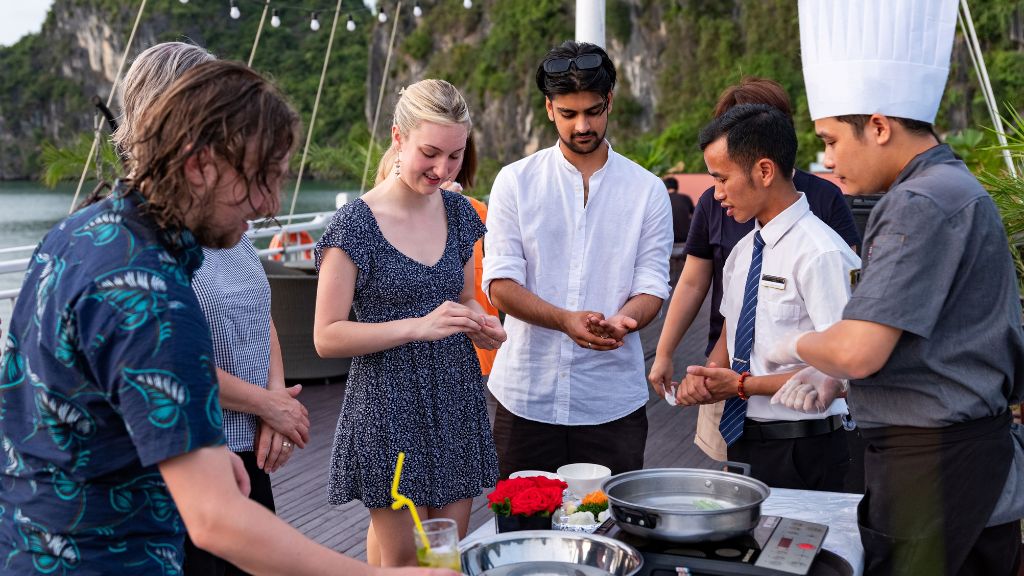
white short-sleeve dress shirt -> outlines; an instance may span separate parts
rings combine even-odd
[[[806,198],[801,192],[799,199],[763,227],[758,222],[753,230],[739,241],[727,260],[723,272],[724,293],[720,310],[725,318],[729,356],[734,357],[736,324],[742,307],[743,293],[752,256],[754,232],[759,229],[765,242],[757,302],[754,343],[750,361],[751,375],[768,375],[800,369],[803,365],[778,365],[765,360],[765,353],[784,336],[793,332],[822,331],[841,319],[843,310],[851,295],[852,271],[860,269],[860,259],[839,235],[810,211]],[[769,396],[751,396],[747,408],[747,417],[759,421],[812,419],[848,413],[845,399],[836,399],[823,414],[810,414],[771,404]]]
[[[569,310],[593,310],[609,317],[617,313],[629,298],[643,293],[663,299],[669,296],[668,274],[673,235],[670,202],[661,179],[609,148],[607,163],[590,177],[586,207],[582,174],[566,159],[557,144],[501,169],[490,194],[482,287],[487,294],[492,280],[509,278],[552,305]],[[508,411],[526,419],[561,425],[586,425],[606,423],[628,415],[645,404],[648,398],[644,359],[639,334],[628,334],[621,349],[603,352],[581,349],[567,335],[507,316],[505,322],[508,339],[499,350],[489,380],[489,389]]]

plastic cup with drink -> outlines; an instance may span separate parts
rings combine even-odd
[[[460,554],[458,548],[458,528],[455,520],[444,518],[423,521],[422,526],[428,545],[424,546],[420,539],[420,533],[415,530],[413,535],[417,540],[417,557],[419,566],[424,567],[446,568],[461,571]]]

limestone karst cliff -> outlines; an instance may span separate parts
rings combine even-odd
[[[801,165],[811,159],[818,147],[807,118],[800,71],[796,3],[791,0],[607,0],[607,48],[620,70],[609,137],[617,148],[653,165],[685,161],[690,172],[703,170],[695,139],[721,89],[746,75],[770,76],[780,81],[792,95],[801,145]],[[425,15],[414,19],[409,0],[403,6],[378,138],[387,138],[387,116],[401,86],[425,77],[445,77],[465,92],[472,108],[484,182],[502,165],[555,141],[532,77],[539,59],[549,47],[573,36],[575,0],[479,0],[467,11],[460,0],[420,0]],[[34,178],[38,173],[41,142],[67,143],[93,127],[92,95],[106,99],[138,6],[138,0],[56,0],[42,31],[0,51],[0,179]],[[382,25],[360,0],[345,0],[313,141],[320,146],[344,147],[351,139],[365,138],[376,105],[393,18]],[[335,3],[331,0],[289,0],[280,7],[281,28],[265,27],[253,66],[274,77],[307,121],[311,112]],[[160,40],[190,39],[224,58],[247,60],[264,0],[239,0],[241,19],[228,18],[227,2],[150,0],[130,56]],[[990,0],[972,3],[998,97],[1011,101],[1024,91],[1024,65],[1021,0]],[[987,124],[967,52],[958,38],[948,92],[937,123],[943,132]],[[319,9],[320,31],[309,31],[310,11]],[[358,23],[355,33],[344,26],[348,13]],[[381,5],[393,17],[396,0],[385,0]]]

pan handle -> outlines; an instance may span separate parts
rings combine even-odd
[[[660,518],[656,515],[645,511],[621,506],[613,504],[611,507],[613,515],[618,521],[645,528],[651,529],[655,529],[659,522]]]
[[[734,461],[724,461],[723,471],[737,473],[747,477],[751,476],[751,466],[746,463]]]

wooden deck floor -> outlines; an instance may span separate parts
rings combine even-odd
[[[344,384],[308,386],[299,397],[309,409],[311,422],[311,440],[305,449],[297,451],[289,464],[272,477],[278,515],[315,541],[350,556],[365,559],[365,538],[369,517],[361,502],[355,501],[336,507],[327,504],[327,483],[331,444],[344,390]],[[649,431],[645,454],[645,466],[649,468],[668,467],[687,467],[708,468],[714,464],[692,443],[697,413],[695,409],[680,410],[653,396],[648,405]],[[705,305],[674,356],[676,371],[685,370],[686,364],[703,363],[709,305]],[[662,323],[659,317],[641,332],[648,368],[651,363]],[[485,505],[485,497],[475,498],[470,527],[471,531],[492,517]]]

